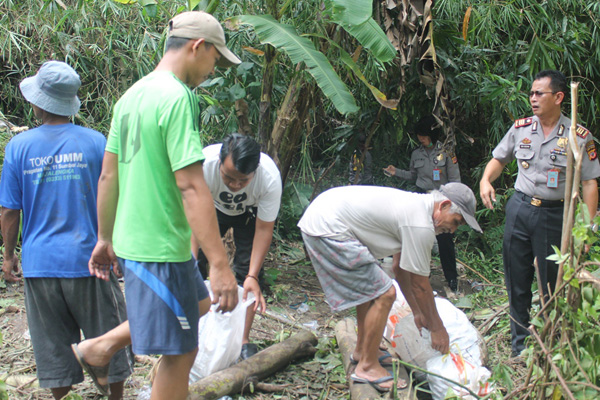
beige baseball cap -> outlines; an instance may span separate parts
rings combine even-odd
[[[168,37],[175,37],[191,39],[198,39],[203,38],[208,42],[213,44],[222,56],[217,64],[220,67],[229,67],[233,65],[240,64],[241,60],[232,52],[227,48],[226,44],[224,31],[218,20],[208,13],[201,11],[188,11],[177,15],[169,21],[168,30]]]

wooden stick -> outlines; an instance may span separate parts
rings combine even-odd
[[[561,243],[560,249],[562,254],[566,253],[569,247],[570,242],[572,238],[571,230],[568,229],[568,218],[571,206],[572,192],[574,186],[573,179],[573,166],[574,156],[573,145],[577,146],[576,132],[577,126],[577,116],[578,82],[571,82],[571,122],[570,133],[567,148],[567,163],[566,178],[564,198],[563,221]],[[564,272],[563,267],[563,263],[560,263],[558,268],[557,279],[555,286],[555,290],[560,286]]]
[[[479,272],[467,265],[465,262],[461,261],[457,258],[456,261],[472,272],[479,276],[479,277],[490,285],[494,285],[488,279]]]

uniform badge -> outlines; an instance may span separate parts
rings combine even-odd
[[[457,157],[455,156],[453,156],[452,159],[453,164],[455,164],[459,161],[457,161]]]
[[[532,141],[528,138],[524,138],[521,142],[521,143],[526,144],[530,144],[531,142]]]
[[[525,144],[521,144],[519,147],[519,148],[524,149],[530,149],[531,147],[531,145]]]
[[[568,138],[564,137],[560,138],[559,138],[557,142],[557,146],[561,148],[566,148],[568,143]]]
[[[577,136],[581,137],[583,139],[587,138],[587,137],[590,132],[589,130],[580,125],[578,125],[576,132]]]
[[[524,169],[528,169],[529,167],[529,163],[525,161],[521,161],[523,162],[521,164]]]
[[[588,155],[589,160],[592,161],[596,159],[597,159],[597,152],[595,144],[593,140],[590,140],[586,145],[586,151]]]
[[[560,124],[562,125],[560,126],[557,134],[558,136],[562,136],[564,133],[565,128],[564,124]]]
[[[530,118],[525,118],[516,120],[515,123],[515,128],[518,128],[531,125],[533,122],[533,118],[529,117]]]
[[[444,157],[443,153],[441,153],[437,156],[437,160],[439,161],[442,161]]]
[[[533,124],[532,129],[532,131],[535,131],[533,132],[537,131],[538,123],[536,120]]]

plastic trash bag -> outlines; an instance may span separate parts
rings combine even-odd
[[[414,322],[414,316],[399,287],[394,280],[397,296],[388,317],[384,336],[390,343],[390,350],[397,354],[403,361],[431,371],[458,382],[466,382],[468,387],[478,388],[475,393],[482,387],[493,390],[491,386],[485,384],[490,375],[489,371],[484,367],[486,355],[485,342],[477,330],[471,323],[466,315],[449,301],[441,298],[435,298],[436,307],[449,336],[451,352],[450,356],[445,356],[431,347],[431,339],[429,331],[425,329],[419,332]],[[439,388],[432,398],[436,400],[443,399],[450,382],[415,371],[415,377],[420,380],[428,379],[432,386],[431,379],[442,381],[433,383]],[[459,368],[456,363],[448,361],[458,357],[463,360],[469,373],[463,381],[458,380]],[[437,371],[432,371],[429,367],[435,367]],[[442,357],[447,357],[442,363]]]
[[[427,362],[427,370],[431,372],[452,380],[468,388],[478,396],[485,396],[489,394],[493,391],[493,386],[489,381],[491,374],[486,368],[480,365],[475,365],[466,360],[460,353],[460,350],[451,349],[450,354],[435,356]],[[478,398],[470,394],[469,391],[442,378],[432,375],[428,375],[428,380],[433,399],[436,400],[442,400],[448,397],[453,398],[457,397],[463,399],[474,400]]]
[[[238,286],[239,303],[233,311],[225,313],[217,312],[218,304],[212,305],[208,313],[200,319],[198,330],[198,352],[190,373],[189,380],[190,384],[200,379],[233,365],[239,357],[241,350],[247,307],[256,301],[253,294],[249,293],[246,301],[242,303],[243,288]],[[205,281],[211,297],[213,297],[209,281]]]

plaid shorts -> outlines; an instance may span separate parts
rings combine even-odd
[[[339,241],[323,237],[314,237],[301,233],[310,258],[326,297],[327,302],[334,312],[340,311],[366,303],[383,295],[392,285],[392,280],[382,269],[377,261],[365,245],[356,239]]]

